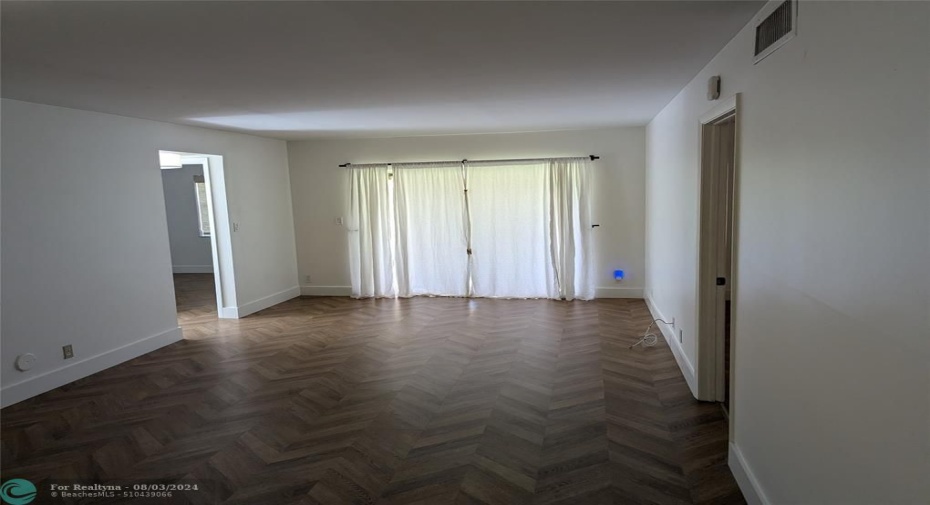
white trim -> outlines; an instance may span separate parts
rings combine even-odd
[[[735,266],[738,255],[736,250],[739,209],[739,194],[740,148],[739,141],[741,93],[735,93],[722,101],[703,114],[700,119],[700,170],[698,181],[699,211],[697,217],[696,247],[698,252],[695,265],[697,280],[695,287],[695,297],[697,304],[696,359],[697,363],[697,378],[696,398],[705,401],[724,401],[724,348],[721,335],[717,330],[717,287],[714,281],[716,276],[717,217],[714,204],[717,200],[716,187],[718,153],[715,122],[730,116],[734,116],[733,173],[734,177],[732,226],[733,236],[731,247],[731,269],[727,283],[732,294],[731,315],[731,332],[735,329],[736,300],[738,280]],[[735,375],[731,374],[731,391]],[[731,434],[734,423],[731,417]]]
[[[607,287],[598,287],[596,290],[596,294],[595,298],[635,298],[639,299],[643,298],[643,288]]]
[[[238,306],[235,310],[236,318],[241,318],[291,299],[301,295],[301,290],[297,285],[287,289],[261,298],[243,305]]]
[[[300,295],[305,296],[327,296],[350,297],[352,293],[352,290],[350,286],[327,286],[305,285],[300,287]]]
[[[759,483],[738,447],[732,440],[729,444],[729,450],[728,465],[745,499],[749,505],[768,505],[771,503],[763,492]]]
[[[28,378],[16,383],[5,385],[0,392],[0,406],[5,407],[38,395],[119,364],[148,353],[162,347],[183,340],[183,333],[179,326],[163,332],[84,359],[50,371]]]
[[[208,273],[213,273],[213,265],[172,265],[173,273],[178,274]]]
[[[684,351],[675,335],[669,333],[667,325],[661,324],[655,326],[659,328],[668,344],[685,379],[694,397],[697,398],[697,382],[694,368]],[[654,302],[650,297],[646,297],[645,301],[653,319],[662,319],[667,321],[671,319],[666,318],[656,306]]]
[[[737,109],[740,93],[736,93],[722,100],[712,108],[700,116],[700,124],[703,125],[710,124],[719,118]]]
[[[233,258],[230,217],[226,191],[224,159],[222,155],[187,153],[182,152],[182,164],[198,164],[202,166],[207,192],[208,215],[212,232],[209,238],[211,246],[212,266],[211,271],[214,275],[217,305],[220,318],[238,318],[238,296],[236,288],[236,276]]]
[[[352,293],[351,286],[333,286],[301,285],[300,290],[300,296],[325,296],[350,297]],[[643,298],[643,288],[628,288],[598,287],[596,290],[596,298],[633,298],[638,299]]]

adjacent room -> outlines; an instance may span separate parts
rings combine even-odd
[[[3,1],[0,11],[0,502],[13,503],[356,504],[919,504],[930,498],[930,1],[722,1],[152,1],[75,1]]]
[[[213,249],[211,242],[211,208],[207,193],[204,167],[207,159],[190,157],[177,153],[158,151],[163,185],[173,277],[179,323],[183,325],[194,320],[211,320],[218,317],[215,295],[216,282],[214,278]]]

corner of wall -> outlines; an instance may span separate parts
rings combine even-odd
[[[4,387],[0,391],[0,406],[5,407],[49,391],[145,354],[183,339],[183,334],[180,326],[108,351],[44,373]]]
[[[597,287],[596,290],[595,298],[632,298],[639,299],[643,297],[643,290],[640,288],[631,288],[623,287],[625,288],[611,287]]]
[[[758,481],[735,442],[731,441],[729,447],[728,465],[744,497],[749,505],[768,505],[771,503],[767,498],[761,488]]]
[[[676,338],[668,332],[666,326],[661,324],[657,326],[660,330],[665,338],[694,397],[698,399],[697,377],[693,366]],[[651,296],[651,292],[645,299],[648,308],[654,319],[661,319],[668,320],[657,307]]]
[[[292,287],[231,309],[229,308],[225,309],[231,318],[241,318],[281,303],[301,295],[301,289],[297,285]]]
[[[325,286],[305,285],[300,287],[300,296],[323,296],[346,297],[351,296],[351,286]]]

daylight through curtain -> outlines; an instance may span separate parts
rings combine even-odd
[[[347,225],[348,229],[350,270],[353,297],[359,298],[370,297],[392,297],[396,295],[393,259],[394,253],[392,226],[394,222],[392,196],[389,187],[389,165],[373,165],[353,167],[348,170],[350,193]]]
[[[436,163],[350,166],[350,253],[354,297],[404,297],[421,295],[514,298],[592,299],[595,295],[591,267],[588,173],[591,163],[586,157],[503,162]]]
[[[466,296],[468,292],[466,226],[462,163],[437,165],[403,164],[394,165],[395,262],[397,267],[398,295],[402,297],[421,295],[456,296]]]
[[[559,298],[555,272],[553,271],[549,244],[548,191],[548,161],[514,163],[467,163],[468,194],[470,205],[474,295],[480,297]]]

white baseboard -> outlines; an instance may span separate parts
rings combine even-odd
[[[182,340],[183,336],[181,328],[177,327],[166,331],[75,362],[63,367],[34,376],[13,384],[5,385],[0,392],[0,406],[5,407],[38,395],[64,385],[140,356],[167,345]]]
[[[328,286],[304,285],[300,287],[300,295],[305,296],[351,296],[352,291],[350,286]],[[643,290],[640,288],[627,288],[597,287],[595,298],[642,298]]]
[[[694,368],[692,364],[683,350],[677,336],[671,333],[666,324],[658,324],[655,326],[659,328],[668,344],[691,391],[696,399],[698,395],[697,380]],[[667,321],[671,320],[664,316],[649,296],[645,300],[648,308],[652,315],[653,319],[662,319]]]
[[[728,465],[744,497],[749,505],[768,505],[771,503],[767,498],[741,452],[734,442],[729,442],[729,450]]]
[[[222,312],[236,315],[230,318],[241,318],[291,299],[301,295],[301,290],[297,285],[287,289],[245,304],[241,305],[236,308],[224,308]]]
[[[352,290],[350,286],[327,286],[305,285],[300,287],[300,294],[303,296],[329,296],[348,297],[352,295]]]
[[[643,288],[611,287],[597,287],[595,297],[598,298],[643,298]]]
[[[213,273],[213,268],[212,264],[210,265],[172,265],[173,273],[177,274],[200,273]]]

